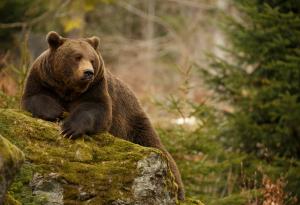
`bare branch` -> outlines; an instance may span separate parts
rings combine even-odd
[[[173,28],[160,18],[159,17],[150,15],[139,9],[123,1],[120,1],[116,3],[121,7],[134,14],[140,17],[154,22],[162,26],[169,32],[172,37],[183,45],[183,43],[181,39],[174,30]]]
[[[216,8],[212,5],[206,4],[201,4],[197,1],[193,0],[168,0],[168,1],[177,3],[182,5],[191,7],[203,10],[208,10]]]

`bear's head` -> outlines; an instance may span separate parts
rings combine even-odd
[[[49,45],[49,56],[47,61],[49,66],[48,67],[49,70],[47,75],[51,75],[52,80],[52,84],[64,90],[73,91],[77,93],[81,93],[85,92],[91,83],[103,75],[104,71],[104,64],[99,52],[98,51],[99,42],[99,38],[95,37],[87,38],[73,39],[61,37],[60,35],[53,31],[50,31],[47,36],[47,41]]]

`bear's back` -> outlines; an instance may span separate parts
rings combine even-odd
[[[141,107],[140,103],[133,92],[126,84],[109,72],[107,72],[107,76],[108,90],[110,96],[112,100],[112,115],[113,117],[112,122],[111,133],[114,135],[125,139],[130,141],[134,140],[129,135],[132,130],[132,122],[135,121],[136,116],[144,116],[145,114]]]

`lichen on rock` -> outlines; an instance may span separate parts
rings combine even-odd
[[[50,173],[47,179],[38,173],[35,173],[30,183],[30,188],[31,186],[33,195],[38,196],[38,198],[44,198],[45,200],[45,205],[62,205],[64,204],[63,199],[63,190],[62,186],[58,180],[57,182],[57,179],[58,175],[54,173]]]
[[[176,195],[174,195],[174,190],[168,190],[168,181],[170,180],[168,177],[168,166],[166,162],[156,153],[152,153],[144,159],[138,161],[137,166],[138,172],[138,177],[135,178],[132,188],[135,201],[139,204],[148,205],[156,204],[165,205],[169,205],[176,204]]]
[[[114,204],[118,205],[177,204],[177,186],[168,165],[166,156],[158,150],[144,147],[122,140],[105,133],[98,135],[88,136],[75,140],[64,139],[59,133],[59,124],[32,118],[25,113],[17,110],[0,109],[0,133],[7,139],[16,145],[25,153],[26,161],[15,181],[10,188],[10,195],[23,204],[29,203],[34,204],[61,205],[59,204],[78,205],[88,204],[91,205],[105,205]]]

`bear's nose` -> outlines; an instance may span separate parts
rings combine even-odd
[[[89,68],[89,69],[84,70],[84,78],[91,78],[94,74],[94,73],[93,69]]]

